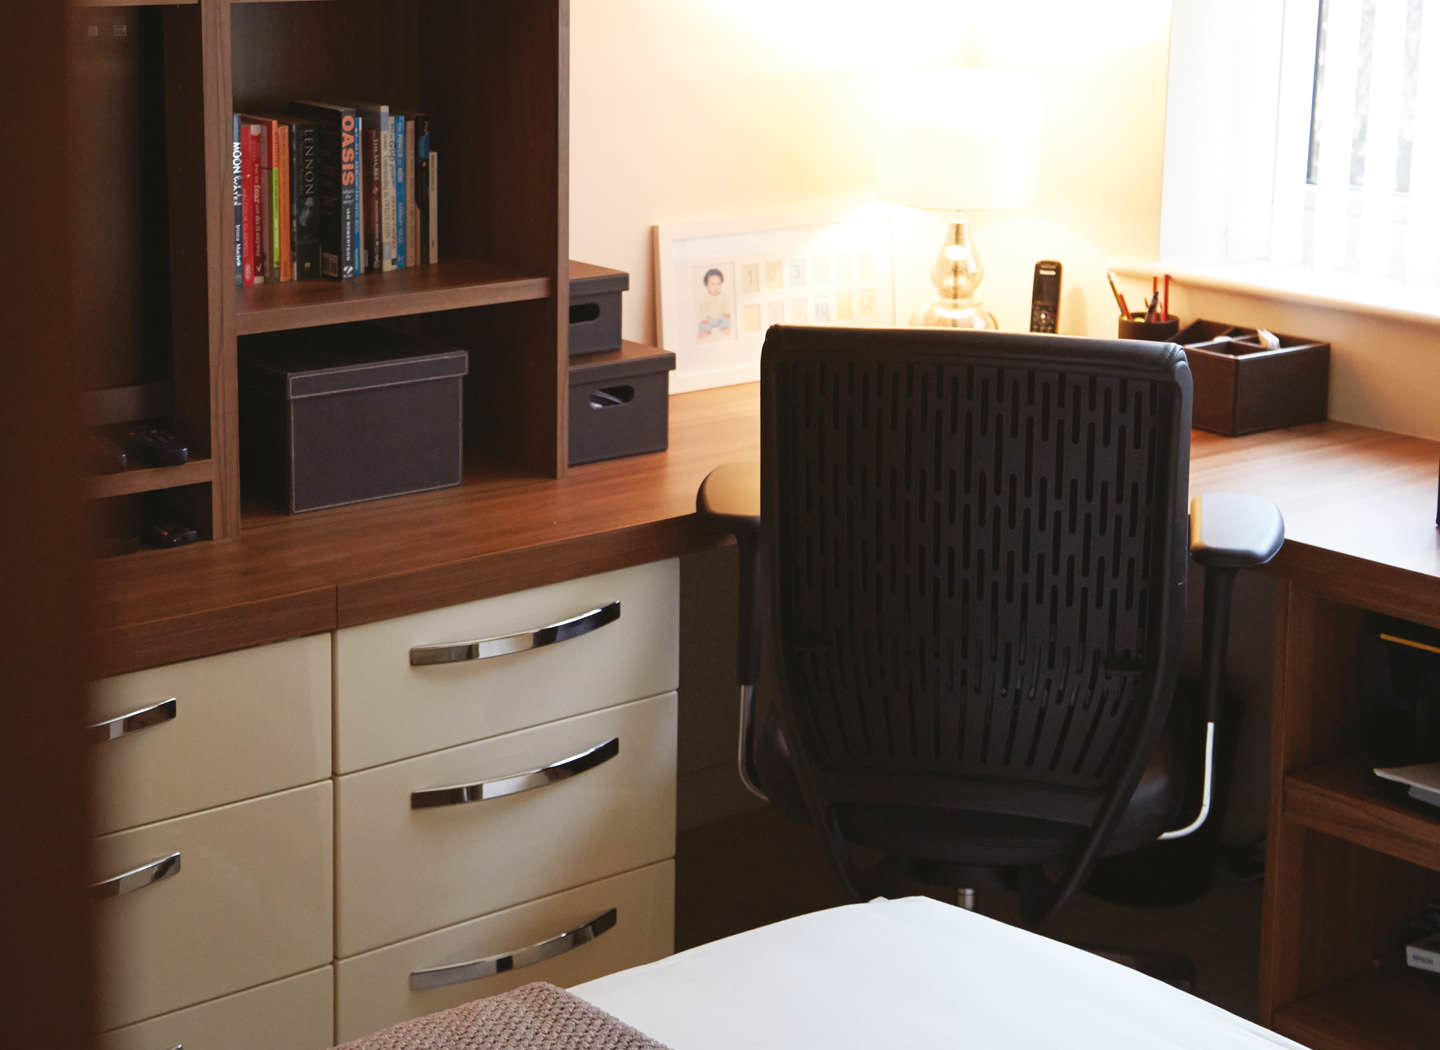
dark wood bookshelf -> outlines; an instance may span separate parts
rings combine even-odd
[[[1284,809],[1287,818],[1301,825],[1410,863],[1440,872],[1440,809],[1403,797],[1396,797],[1392,789],[1400,787],[1377,779],[1362,758],[1343,758],[1286,775]]]
[[[1432,1044],[1440,1030],[1440,977],[1421,973],[1396,964],[1378,967],[1317,991],[1275,1011],[1273,1029],[1315,1050],[1411,1050]]]
[[[522,274],[480,260],[443,260],[437,264],[364,275],[348,280],[315,280],[262,285],[237,289],[236,332],[240,336],[308,327],[543,299],[551,294],[551,281],[547,276]]]
[[[141,468],[106,474],[92,475],[86,481],[86,496],[91,499],[101,499],[138,494],[197,484],[213,482],[215,474],[213,460],[202,457],[177,466]]]

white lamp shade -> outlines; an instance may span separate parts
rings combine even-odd
[[[881,83],[874,140],[878,196],[891,203],[930,210],[969,211],[1018,207],[1026,202],[1030,190],[1028,172],[1031,132],[1039,117],[1040,94],[1034,82],[1014,73],[966,68],[932,68],[895,73]]]

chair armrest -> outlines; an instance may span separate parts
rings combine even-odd
[[[1284,523],[1278,508],[1271,502],[1259,496],[1235,493],[1214,492],[1202,494],[1192,500],[1190,511],[1190,552],[1195,561],[1208,569],[1235,569],[1257,567],[1268,563],[1278,552],[1284,542]]]
[[[733,463],[717,467],[708,474],[698,490],[696,502],[697,514],[739,534],[743,531],[758,532],[761,520],[761,477],[759,463]]]
[[[739,619],[737,665],[739,684],[753,687],[759,676],[762,650],[763,624],[763,588],[759,538],[761,521],[761,474],[759,463],[734,463],[715,468],[703,481],[696,496],[697,516],[735,535],[739,549]]]

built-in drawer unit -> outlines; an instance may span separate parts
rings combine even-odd
[[[167,1050],[184,1047],[200,1050],[324,1050],[334,1044],[334,967],[326,966],[114,1030],[95,1037],[95,1050]]]
[[[94,858],[98,880],[93,886],[98,957],[96,1007],[99,1030],[114,1028],[326,964],[332,959],[333,790],[328,781],[102,836],[95,841]]]
[[[335,769],[346,773],[674,689],[678,686],[678,560],[670,559],[457,606],[340,630],[336,634]]]
[[[117,676],[93,684],[90,705],[95,829],[109,832],[313,782],[329,776],[331,752],[331,635],[323,634]]]
[[[675,774],[676,694],[671,692],[337,778],[337,956],[342,958],[473,916],[673,856],[675,848]]]
[[[674,864],[668,860],[485,916],[336,963],[336,1041],[341,1042],[363,1036],[392,1023],[539,980],[566,987],[663,957],[673,951]]]

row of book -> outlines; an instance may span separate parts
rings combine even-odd
[[[361,274],[425,265],[438,261],[438,153],[431,146],[427,116],[371,103],[291,102],[288,114],[234,114],[232,122],[232,193],[234,212],[236,285],[245,286],[322,278],[345,279]]]

